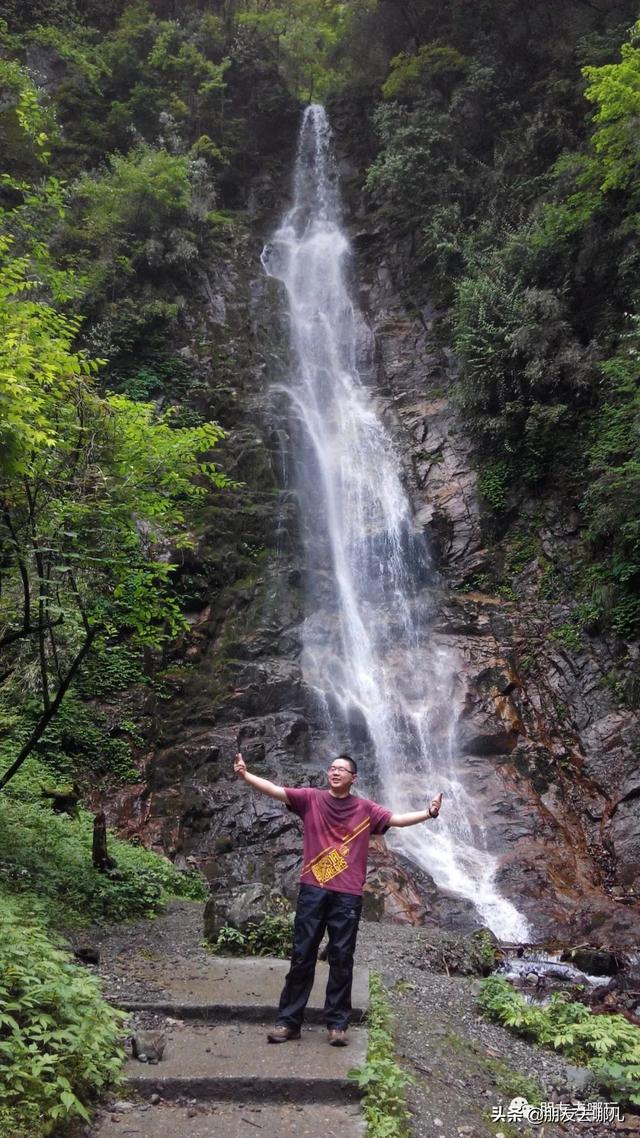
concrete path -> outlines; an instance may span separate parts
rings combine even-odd
[[[358,1107],[352,1104],[316,1106],[258,1105],[250,1103],[244,1105],[232,1103],[204,1104],[189,1107],[164,1102],[161,1106],[143,1106],[126,1113],[107,1117],[99,1132],[101,1138],[202,1138],[274,1138],[364,1138],[364,1124]]]
[[[368,970],[357,968],[354,985],[354,1016],[347,1048],[330,1047],[322,1013],[328,966],[319,964],[301,1040],[275,1045],[267,1043],[266,1034],[275,1021],[278,1000],[288,963],[270,958],[244,959],[212,957],[208,966],[188,960],[173,962],[170,971],[161,976],[155,968],[153,994],[119,1003],[142,1028],[163,1032],[166,1042],[161,1062],[151,1065],[129,1058],[125,1068],[126,1089],[119,1102],[104,1116],[94,1134],[98,1138],[250,1138],[261,1133],[270,1138],[363,1138],[365,1130],[358,1103],[358,1090],[347,1072],[365,1062],[368,1036],[361,1020],[368,1005]]]
[[[172,962],[160,972],[156,962],[148,961],[156,991],[151,1001],[147,998],[118,1000],[118,1006],[127,1010],[159,1010],[167,1015],[182,1018],[199,1018],[221,1022],[227,1020],[262,1021],[274,1018],[280,995],[289,966],[287,961],[273,958],[234,958],[212,957],[204,965],[185,960]],[[324,1023],[322,1011],[329,967],[324,963],[317,963],[315,982],[306,1015],[307,1023]],[[361,1021],[368,1006],[368,969],[355,968],[352,996],[355,1023]]]

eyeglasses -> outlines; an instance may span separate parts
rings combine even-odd
[[[341,766],[332,766],[328,769],[328,773],[336,773],[353,775],[354,772],[349,768]]]

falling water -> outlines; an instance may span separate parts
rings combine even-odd
[[[373,395],[360,380],[357,363],[370,351],[370,335],[352,300],[347,282],[350,248],[343,227],[329,124],[323,107],[314,104],[305,111],[299,141],[292,206],[262,256],[266,272],[284,282],[288,296],[293,366],[284,389],[290,402],[299,495],[311,593],[311,614],[305,622],[302,664],[306,684],[315,692],[334,752],[348,740],[374,761],[383,798],[396,812],[419,809],[441,788],[446,797],[438,824],[390,831],[392,844],[431,875],[438,885],[472,900],[483,922],[506,940],[526,939],[526,920],[493,887],[495,859],[487,850],[486,832],[454,767],[456,708],[455,669],[448,650],[427,633],[431,612],[424,584],[431,576],[424,540],[416,534],[389,434],[376,411]]]

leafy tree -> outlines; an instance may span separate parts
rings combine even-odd
[[[38,89],[25,68],[16,59],[0,58],[0,145],[3,157],[14,178],[32,176],[49,156],[50,136],[53,125],[51,113],[42,103]],[[0,22],[0,40],[2,37],[2,26]]]
[[[158,416],[153,405],[130,401],[125,396],[99,397],[91,378],[100,364],[72,348],[79,324],[33,295],[38,282],[30,279],[28,258],[10,260],[10,244],[5,240],[0,268],[0,319],[6,332],[0,350],[0,404],[3,442],[0,475],[2,590],[0,597],[1,644],[5,651],[4,683],[19,690],[32,667],[32,682],[41,702],[31,733],[0,780],[0,789],[11,779],[41,738],[99,636],[133,636],[142,644],[156,645],[183,626],[179,606],[170,589],[171,561],[165,551],[189,542],[186,510],[206,496],[208,486],[223,487],[227,481],[207,456],[223,433],[215,423],[173,429],[170,412]]]
[[[621,61],[600,66],[588,66],[582,70],[588,82],[584,95],[595,107],[592,118],[593,130],[587,147],[579,152],[562,155],[555,166],[557,185],[556,201],[545,204],[541,212],[536,242],[542,247],[567,239],[588,229],[599,213],[604,213],[606,227],[610,229],[620,223],[620,206],[625,214],[637,208],[640,195],[640,171],[635,134],[635,125],[640,107],[640,21],[631,29],[629,41],[621,45]],[[630,223],[637,229],[636,220],[633,216]]]
[[[192,287],[192,272],[201,262],[220,219],[213,210],[215,199],[204,159],[171,154],[165,149],[141,144],[125,155],[113,155],[107,168],[99,176],[84,174],[74,188],[67,224],[55,236],[55,246],[63,262],[75,269],[80,293],[77,304],[92,323],[87,339],[93,349],[111,358],[132,357],[146,339],[148,349],[175,320],[180,307],[180,287],[186,292]]]
[[[295,95],[307,101],[321,98],[338,83],[337,73],[332,64],[332,57],[344,27],[345,20],[349,19],[348,6],[331,0],[247,0],[236,15],[239,26],[255,31],[268,48]]]
[[[592,137],[592,147],[598,160],[602,179],[599,190],[604,193],[611,190],[629,190],[635,199],[640,191],[640,163],[635,125],[640,113],[640,20],[631,31],[629,41],[621,46],[621,61],[599,67],[588,67],[583,71],[589,83],[585,93],[587,99],[595,105],[594,121],[596,128]]]

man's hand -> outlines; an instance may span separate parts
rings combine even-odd
[[[429,819],[434,819],[438,817],[441,808],[443,796],[442,791],[433,798],[429,807],[419,811],[400,814],[392,813],[389,823],[390,826],[399,827],[404,827],[411,826],[425,822]]]
[[[441,792],[435,796],[431,802],[429,809],[429,815],[432,819],[438,817],[442,805],[443,797],[443,793]]]
[[[285,789],[275,784],[269,780],[263,778],[248,771],[242,755],[239,751],[235,756],[234,763],[234,772],[250,787],[267,796],[275,799],[288,805],[290,805]]]

